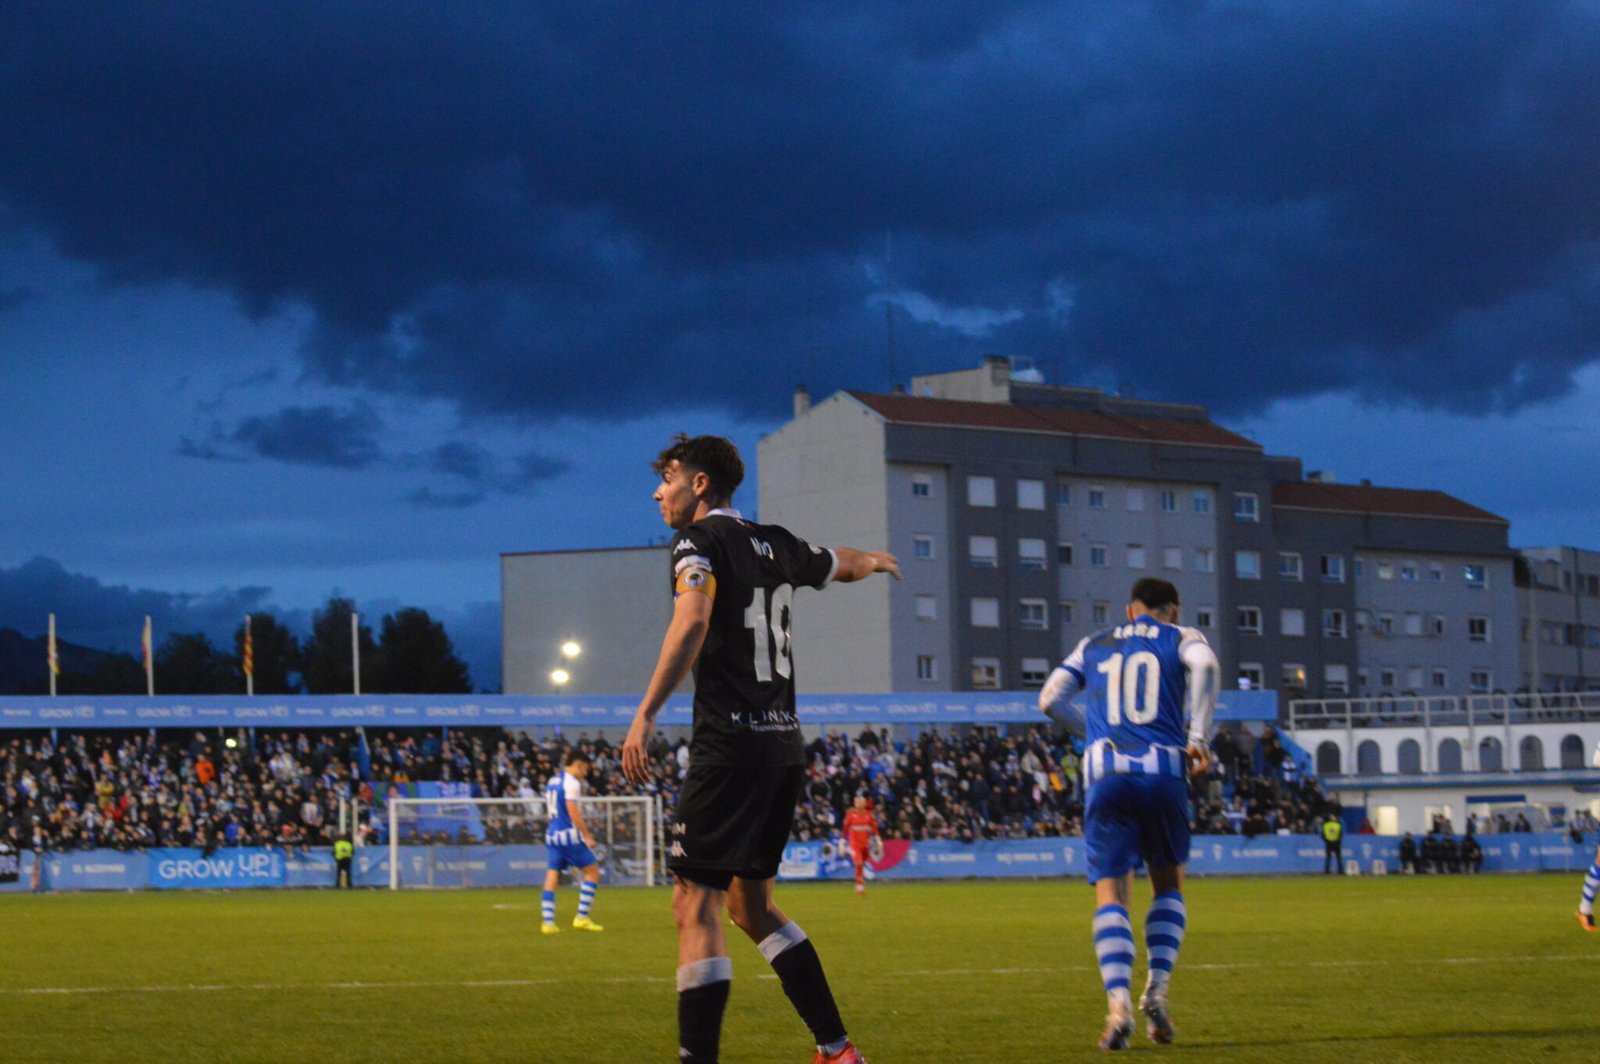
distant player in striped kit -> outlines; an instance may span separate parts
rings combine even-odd
[[[1092,935],[1108,1000],[1108,1015],[1099,1046],[1109,1050],[1127,1049],[1133,1030],[1131,983],[1135,946],[1129,912],[1134,871],[1141,857],[1148,870],[1154,896],[1144,924],[1149,977],[1139,1002],[1151,1041],[1166,1045],[1175,1039],[1168,1003],[1168,985],[1186,929],[1182,875],[1190,844],[1187,771],[1203,772],[1212,761],[1209,743],[1219,672],[1216,656],[1198,629],[1178,627],[1179,595],[1173,583],[1149,577],[1134,584],[1124,624],[1092,633],[1053,671],[1040,695],[1040,708],[1086,739],[1083,767],[1087,789],[1085,820],[1088,878],[1097,893]],[[1086,706],[1082,711],[1066,704],[1084,690]]]
[[[554,934],[560,931],[555,922],[556,892],[562,871],[569,868],[581,869],[582,876],[578,909],[572,925],[575,929],[596,932],[604,929],[589,917],[600,879],[599,864],[594,851],[596,843],[584,820],[579,804],[590,765],[586,756],[574,748],[566,757],[564,765],[547,783],[545,793],[548,818],[546,836],[548,858],[541,905],[541,933]]]
[[[1586,871],[1576,917],[1581,926],[1588,932],[1600,931],[1594,919],[1594,907],[1597,893],[1600,893],[1600,847],[1597,847],[1594,861]],[[1592,755],[1592,763],[1596,768],[1600,768],[1600,744]]]

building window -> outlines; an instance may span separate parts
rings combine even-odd
[[[1392,691],[1396,686],[1396,670],[1393,668],[1384,668],[1380,670],[1380,687],[1385,691]]]
[[[1357,632],[1364,632],[1369,629],[1370,619],[1370,615],[1367,610],[1361,609],[1354,612],[1354,625]]]
[[[1044,482],[1040,480],[1028,479],[1019,479],[1016,484],[1017,496],[1017,506],[1019,510],[1045,510]]]
[[[1414,665],[1407,668],[1407,691],[1414,694],[1422,688],[1423,684],[1423,670],[1421,666]]]
[[[1343,696],[1349,694],[1349,666],[1341,664],[1332,664],[1324,666],[1324,696]]]
[[[1280,612],[1280,631],[1283,636],[1305,636],[1305,614],[1303,609],[1297,608],[1283,608]]]
[[[1242,550],[1235,552],[1235,560],[1236,578],[1243,580],[1258,580],[1261,576],[1260,554],[1256,551]]]
[[[1278,557],[1278,574],[1281,579],[1300,582],[1303,578],[1302,557],[1299,553],[1287,552],[1279,552]]]
[[[1212,628],[1214,623],[1214,613],[1212,608],[1208,607],[1196,609],[1194,616],[1194,621],[1195,627],[1208,630]]]
[[[927,498],[931,497],[932,477],[927,474],[913,474],[911,488],[913,497]]]
[[[970,601],[970,622],[973,627],[982,628],[999,628],[999,599],[991,597],[973,597]]]
[[[1415,562],[1405,562],[1400,565],[1399,570],[1399,579],[1406,582],[1416,582],[1418,579],[1418,568]]]
[[[1175,513],[1177,510],[1177,492],[1170,490],[1160,490],[1158,493],[1158,504],[1161,511],[1167,513]]]
[[[1105,510],[1106,492],[1104,488],[1100,487],[1091,487],[1087,489],[1087,504],[1090,509]]]
[[[1045,683],[1051,668],[1050,660],[1043,658],[1023,658],[1021,662],[1020,675],[1020,683],[1023,688],[1041,688]]]
[[[1047,606],[1046,601],[1042,599],[1025,598],[1019,601],[1019,624],[1021,628],[1031,630],[1048,630]]]
[[[1142,489],[1127,489],[1125,493],[1125,503],[1127,512],[1142,512],[1144,509],[1144,494]]]
[[[1345,579],[1345,573],[1344,556],[1336,554],[1321,556],[1321,576],[1324,583],[1343,583]]]
[[[1358,557],[1353,560],[1352,565],[1353,577],[1358,580],[1364,576],[1365,566],[1364,560]]]
[[[1423,619],[1421,614],[1416,612],[1406,612],[1404,620],[1404,634],[1409,637],[1420,637],[1423,633]]]
[[[1482,591],[1487,585],[1487,570],[1484,565],[1476,564],[1469,564],[1464,566],[1464,579],[1468,588]]]
[[[1163,553],[1163,561],[1165,569],[1182,571],[1183,566],[1183,552],[1181,547],[1165,547]]]
[[[913,535],[913,558],[927,560],[934,558],[934,545],[932,536],[926,535]]]
[[[1210,492],[1195,492],[1192,499],[1193,512],[1198,515],[1209,515],[1212,511],[1212,498]]]
[[[1492,685],[1492,676],[1490,670],[1471,670],[1469,678],[1470,691],[1474,694],[1486,694],[1490,692]]]
[[[1433,689],[1440,691],[1447,689],[1448,685],[1448,675],[1446,670],[1442,668],[1433,668],[1431,675],[1431,684]]]
[[[1468,641],[1485,643],[1490,641],[1490,625],[1489,618],[1481,616],[1470,616],[1468,620]]]
[[[1284,663],[1281,668],[1282,686],[1287,689],[1304,691],[1306,687],[1307,673],[1304,665],[1296,663]]]
[[[1261,634],[1261,612],[1259,608],[1252,606],[1240,606],[1238,610],[1238,628],[1241,633],[1250,634]]]
[[[1394,566],[1392,562],[1387,560],[1379,560],[1376,565],[1378,579],[1385,581],[1392,581],[1394,578]]]
[[[995,658],[973,658],[971,664],[971,686],[975,689],[999,689],[1001,685],[999,660]]]
[[[1347,623],[1345,611],[1340,609],[1325,609],[1322,614],[1323,635],[1327,637],[1340,638],[1347,638]]]
[[[1237,685],[1239,690],[1264,689],[1264,667],[1258,663],[1240,663],[1237,670]]]
[[[1444,579],[1444,569],[1442,565],[1435,563],[1430,563],[1428,567],[1428,578],[1430,582],[1438,583],[1442,583]]]
[[[1097,625],[1102,625],[1108,623],[1109,617],[1109,604],[1105,602],[1096,602],[1092,604],[1091,615],[1091,623]]]
[[[915,600],[915,615],[918,620],[936,621],[938,617],[937,600],[936,596],[929,594],[917,594]]]
[[[1058,506],[1071,506],[1071,484],[1065,480],[1057,483],[1057,502]]]
[[[996,483],[994,478],[989,476],[968,475],[967,482],[968,505],[976,507],[994,507],[996,503]]]
[[[1259,501],[1258,496],[1252,493],[1234,493],[1234,517],[1236,521],[1247,523],[1259,523]]]
[[[1392,636],[1395,632],[1395,618],[1393,613],[1378,613],[1374,630],[1378,634],[1384,636]]]
[[[1064,566],[1072,566],[1074,563],[1074,548],[1072,543],[1058,543],[1057,548],[1057,554],[1058,564]]]
[[[1102,544],[1092,544],[1090,547],[1090,566],[1094,568],[1106,568],[1108,565],[1108,548]]]
[[[1044,570],[1046,566],[1046,545],[1044,539],[1032,538],[1023,538],[1018,540],[1018,564],[1020,568],[1028,570]]]
[[[1215,571],[1215,550],[1211,548],[1200,548],[1195,551],[1195,558],[1194,571],[1201,573],[1210,573]]]
[[[1134,570],[1143,570],[1146,566],[1146,559],[1145,550],[1142,544],[1127,544],[1127,567]]]
[[[931,682],[937,680],[937,663],[934,655],[916,655],[916,679],[920,681],[927,681]]]
[[[1058,603],[1058,617],[1060,626],[1064,628],[1071,626],[1074,622],[1074,614],[1073,603],[1069,601],[1063,601]]]
[[[971,566],[975,568],[995,568],[998,564],[997,537],[974,535],[969,537],[969,558]]]

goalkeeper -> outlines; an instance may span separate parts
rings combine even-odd
[[[882,842],[878,825],[866,796],[858,795],[854,798],[853,808],[845,814],[843,829],[854,866],[855,882],[855,892],[859,895],[865,893],[865,873],[868,860],[882,857]]]

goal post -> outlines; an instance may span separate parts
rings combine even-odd
[[[389,889],[531,885],[541,883],[546,868],[545,832],[548,816],[542,794],[538,798],[392,797],[386,802]],[[586,796],[578,801],[586,823],[596,842],[602,881],[608,885],[655,885],[660,857],[660,801],[655,795]]]

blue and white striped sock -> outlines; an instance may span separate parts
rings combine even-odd
[[[577,912],[577,916],[581,918],[588,916],[597,891],[597,883],[584,879],[580,887],[580,898]]]
[[[1122,906],[1113,904],[1100,907],[1095,913],[1093,921],[1093,936],[1099,967],[1108,997],[1114,1006],[1120,1004],[1125,1011],[1131,1007],[1130,984],[1135,948],[1131,923],[1127,910]]]
[[[1597,894],[1600,890],[1600,863],[1590,865],[1585,874],[1579,908],[1579,912],[1588,915],[1592,915]]]
[[[556,900],[556,893],[552,890],[544,890],[542,894],[541,907],[542,919],[544,923],[551,924],[555,923]]]
[[[1181,892],[1169,891],[1156,895],[1148,912],[1144,932],[1149,959],[1149,982],[1151,987],[1163,991],[1169,981],[1184,938],[1186,925],[1186,909]]]

